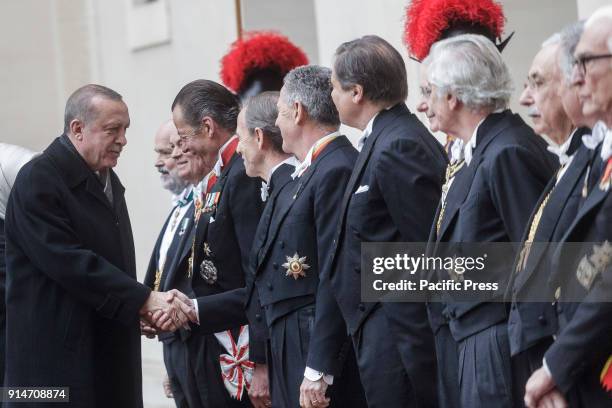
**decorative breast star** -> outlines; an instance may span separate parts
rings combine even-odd
[[[600,271],[604,270],[610,262],[612,255],[612,246],[608,241],[604,241],[601,245],[593,245],[593,253],[591,256],[591,261],[596,269]]]
[[[206,242],[204,242],[203,249],[204,253],[206,257],[211,257],[212,253],[212,251],[209,244]]]
[[[305,277],[306,275],[305,271],[311,267],[306,262],[307,257],[299,257],[297,251],[292,257],[286,256],[286,262],[281,266],[287,269],[286,276],[292,276],[296,280],[300,277]]]

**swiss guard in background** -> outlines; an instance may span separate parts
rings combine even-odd
[[[427,56],[432,45],[437,41],[462,34],[477,34],[485,36],[494,43],[501,53],[514,33],[510,34],[504,41],[500,40],[503,32],[505,19],[501,5],[491,0],[412,0],[406,10],[404,40],[413,59],[420,62]],[[452,144],[457,138],[452,135],[446,135],[445,149],[450,157]]]
[[[296,67],[308,64],[308,59],[305,53],[286,37],[278,33],[261,31],[247,33],[232,44],[230,50],[222,59],[220,76],[224,85],[236,92],[242,101],[250,97],[265,91],[279,91],[283,84],[283,78],[291,70]]]

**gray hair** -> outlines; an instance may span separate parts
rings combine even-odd
[[[428,81],[438,88],[438,94],[442,96],[449,93],[454,95],[471,110],[486,109],[497,110],[507,108],[513,89],[513,83],[507,67],[503,61],[501,55],[493,43],[484,36],[471,34],[464,34],[437,42],[433,46],[429,55],[426,59]]]
[[[279,97],[279,91],[267,91],[248,98],[243,107],[246,126],[251,136],[257,128],[261,129],[265,137],[271,142],[273,147],[276,152],[283,152],[282,147],[282,138],[280,129],[275,124],[278,114],[277,102]]]
[[[298,102],[304,106],[310,118],[316,122],[326,125],[339,126],[340,122],[338,112],[331,97],[332,88],[331,81],[331,69],[316,65],[300,66],[292,70],[284,77],[284,102],[290,104]]]
[[[545,48],[554,45],[560,44],[561,40],[561,34],[559,33],[555,33],[549,37],[542,43],[541,48]]]
[[[571,79],[574,57],[574,52],[584,30],[585,21],[578,21],[563,28],[560,33],[561,42],[560,43],[559,60],[558,60],[564,79],[567,84],[571,83]]]
[[[79,88],[71,94],[66,103],[64,115],[64,133],[68,135],[70,128],[70,124],[73,120],[77,119],[86,124],[90,122],[96,118],[98,113],[91,102],[94,97],[98,96],[116,101],[122,101],[122,96],[114,90],[100,85],[92,84],[88,84]]]

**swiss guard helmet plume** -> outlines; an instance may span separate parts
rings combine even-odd
[[[295,67],[308,64],[308,60],[306,54],[286,37],[275,32],[249,32],[233,43],[228,53],[222,58],[220,75],[224,84],[239,95],[242,99],[269,90],[280,90],[285,74]]]
[[[407,11],[405,26],[404,40],[414,58],[420,60],[424,59],[428,54],[432,44],[440,40],[456,35],[469,33],[483,35],[491,40],[501,52],[508,42],[512,35],[505,40],[498,43],[504,28],[505,19],[501,5],[492,0],[412,0],[406,11]]]

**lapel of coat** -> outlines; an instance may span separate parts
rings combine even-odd
[[[192,202],[189,209],[185,214],[181,222],[181,224],[185,223],[184,232],[179,239],[178,245],[176,248],[175,256],[171,260],[170,264],[166,261],[169,267],[165,267],[165,278],[162,286],[165,291],[172,289],[172,285],[173,285],[178,272],[178,267],[189,254],[194,236],[193,220],[194,218],[194,206]],[[179,229],[184,228],[179,225]]]
[[[358,156],[354,167],[348,182],[342,199],[341,206],[340,220],[336,232],[336,240],[340,236],[344,228],[344,224],[350,200],[353,193],[361,177],[371,155],[374,147],[382,132],[389,124],[393,122],[395,118],[401,114],[409,111],[404,103],[400,103],[388,110],[381,111],[375,119],[372,128],[372,132],[367,138],[363,147]]]
[[[511,124],[514,115],[508,110],[503,112],[490,114],[483,122],[480,126],[477,132],[477,145],[474,151],[470,165],[464,167],[458,172],[448,193],[447,198],[447,207],[444,212],[440,230],[437,236],[437,241],[440,242],[449,228],[453,223],[458,213],[461,206],[466,200],[476,173],[479,166],[483,159],[486,148],[494,139],[500,133]]]
[[[270,224],[273,220],[272,216],[277,206],[276,202],[280,193],[285,187],[289,183],[293,180],[290,175],[294,171],[295,167],[284,163],[280,168],[276,170],[272,177],[275,181],[273,190],[266,203],[263,213],[265,215],[270,215],[267,226],[264,222],[265,216],[262,215],[256,231],[254,244],[250,256],[250,264],[253,269],[254,273],[259,265],[260,259],[260,255],[267,241],[267,237],[271,226]],[[259,237],[266,235],[263,239]]]
[[[223,168],[221,174],[211,189],[211,193],[216,192],[222,192],[217,207],[211,212],[206,214],[202,213],[198,223],[194,226],[195,234],[194,238],[196,241],[196,246],[200,244],[201,242],[206,240],[208,229],[211,222],[211,218],[214,220],[221,205],[224,202],[226,193],[224,190],[227,183],[229,173],[234,163],[237,161],[238,153],[234,153],[228,163]],[[204,197],[204,202],[206,202],[206,197]]]
[[[151,255],[145,278],[143,283],[148,286],[152,288],[154,284],[155,276],[157,269],[159,261],[159,251],[163,237],[171,216],[174,208],[167,217],[159,234],[158,235],[153,251]]]
[[[289,212],[304,190],[310,180],[315,173],[320,162],[328,155],[339,148],[351,144],[345,136],[340,136],[329,143],[314,161],[297,181],[297,185],[295,191],[288,204],[279,209],[280,212],[278,217],[273,217],[273,223],[270,227],[263,249],[259,253],[258,263],[256,270],[256,274],[259,272],[260,268],[276,237],[284,220]]]
[[[518,288],[522,287],[529,279],[537,268],[542,256],[546,253],[564,208],[571,194],[582,187],[581,182],[584,176],[584,172],[589,162],[589,157],[587,149],[579,149],[573,161],[558,185],[555,188],[556,177],[553,177],[544,191],[529,220],[528,227],[525,231],[523,238],[523,243],[527,239],[529,232],[529,227],[533,221],[534,216],[540,206],[542,201],[551,189],[555,189],[551,194],[550,199],[543,211],[541,222],[537,229],[534,241],[538,243],[531,246],[525,269],[518,274],[514,286]],[[513,271],[517,270],[515,265]]]
[[[605,191],[601,189],[596,185],[591,192],[587,197],[583,205],[580,209],[574,221],[563,237],[562,241],[565,243],[575,228],[580,225],[583,220],[589,216],[591,212],[595,210],[604,200],[608,196],[609,191]]]

